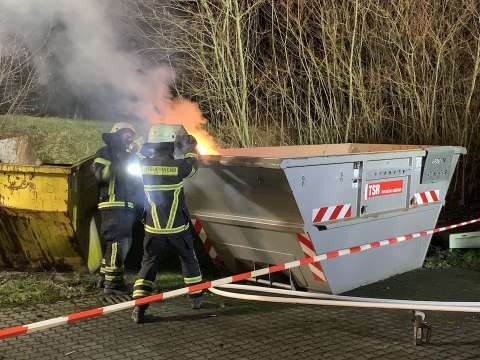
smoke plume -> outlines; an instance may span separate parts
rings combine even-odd
[[[65,105],[74,97],[85,100],[93,116],[99,118],[135,120],[139,118],[154,122],[159,121],[184,124],[188,130],[198,136],[206,136],[201,127],[205,121],[197,105],[181,99],[171,99],[170,86],[174,79],[174,73],[170,66],[153,66],[140,57],[128,40],[135,27],[135,16],[128,2],[121,0],[0,0],[0,46],[6,47],[12,36],[21,40],[22,44],[31,54],[38,76],[40,84],[46,89],[61,87],[55,92],[55,98],[50,101]],[[188,111],[184,114],[180,113],[185,107]]]

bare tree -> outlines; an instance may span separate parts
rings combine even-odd
[[[31,56],[26,48],[22,47],[19,41],[14,37],[9,37],[5,36],[0,43],[0,112],[5,114],[28,111],[30,107],[34,106],[33,94],[37,84],[37,76],[33,65]]]

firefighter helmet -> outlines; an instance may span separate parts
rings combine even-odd
[[[119,122],[114,124],[110,132],[113,133],[115,133],[123,129],[128,129],[132,131],[134,133],[136,133],[134,126],[132,124],[125,122]]]
[[[155,124],[151,126],[148,136],[148,143],[166,143],[171,142],[171,143],[175,142],[177,135],[186,135],[187,133],[182,125],[176,125],[166,124],[158,123],[160,124]]]

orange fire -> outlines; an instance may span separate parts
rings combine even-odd
[[[160,122],[175,125],[183,125],[187,132],[195,137],[197,141],[197,149],[201,155],[211,155],[218,154],[218,146],[213,138],[203,127],[207,120],[205,118],[202,114],[197,104],[182,98],[177,98],[169,101],[161,107],[161,113],[149,113],[148,118],[152,124]]]

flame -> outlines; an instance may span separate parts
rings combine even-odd
[[[199,153],[199,154],[204,155],[212,154],[216,154],[219,152],[217,152],[207,144],[206,146],[205,143],[201,142],[200,141],[197,145],[197,149]]]
[[[202,155],[211,155],[218,154],[218,146],[213,138],[203,127],[203,126],[207,121],[201,112],[197,104],[181,97],[171,100],[162,101],[162,105],[154,110],[147,112],[146,116],[152,125],[159,122],[168,124],[183,125],[187,132],[195,137],[197,141],[197,150]]]

